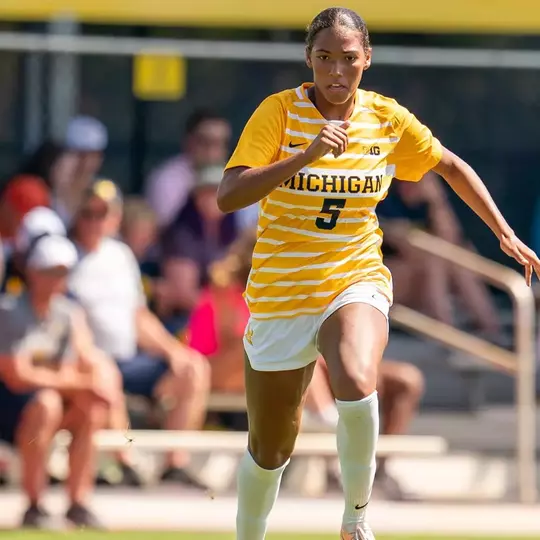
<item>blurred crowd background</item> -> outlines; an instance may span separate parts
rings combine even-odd
[[[0,438],[18,447],[27,470],[21,478],[30,502],[24,522],[37,526],[47,517],[38,503],[46,483],[62,481],[42,465],[57,428],[66,427],[80,440],[71,459],[79,472],[68,477],[71,504],[67,517],[78,524],[96,525],[98,519],[84,503],[92,484],[141,486],[143,482],[128,450],[111,459],[116,473],[93,464],[92,436],[98,429],[137,427],[176,430],[247,429],[244,412],[206,411],[211,394],[243,394],[242,334],[248,316],[241,294],[249,272],[257,218],[257,207],[226,216],[217,209],[216,193],[224,165],[248,117],[267,95],[309,80],[310,73],[302,62],[302,29],[318,11],[315,1],[291,7],[280,1],[272,12],[255,4],[188,8],[164,2],[144,12],[127,2],[56,2],[54,9],[26,0],[0,4],[0,233],[4,262],[0,316]],[[453,14],[418,0],[405,7],[392,1],[383,9],[364,2],[347,2],[366,17],[374,46],[373,66],[363,80],[364,87],[395,98],[427,124],[441,141],[475,167],[520,238],[540,249],[540,185],[538,181],[540,80],[540,11],[534,3],[527,15],[508,17],[511,4],[498,3],[489,14],[470,8],[471,1],[453,2]],[[427,255],[408,242],[409,231],[420,229],[509,266],[490,231],[450,193],[439,177],[429,174],[418,184],[396,183],[378,211],[385,236],[384,257],[394,276],[396,302],[507,348],[514,346],[510,301],[474,274]],[[436,389],[415,356],[423,342],[402,358],[391,348],[380,372],[385,434],[405,434],[418,409],[463,410],[453,385],[436,378]],[[332,431],[338,421],[322,358],[308,397],[305,421],[311,430]],[[161,482],[174,482],[204,490],[208,487],[190,471],[188,454],[171,451],[158,475]],[[381,497],[400,500],[411,497],[380,463],[377,484]],[[495,380],[481,405],[513,403],[512,383]],[[39,382],[44,368],[66,376],[64,386]],[[339,486],[339,472],[333,463],[328,467],[329,489]],[[3,483],[10,481],[9,459],[0,463]],[[28,307],[45,306],[42,317],[29,315]],[[396,330],[391,335],[410,343],[411,338]],[[21,357],[31,358],[26,369],[20,367]],[[445,361],[452,355],[438,351]],[[50,392],[59,391],[61,403]]]

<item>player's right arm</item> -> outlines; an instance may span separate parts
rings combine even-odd
[[[257,203],[288,179],[296,174],[303,168],[330,152],[339,155],[344,152],[347,146],[347,122],[341,126],[325,125],[317,137],[306,150],[295,154],[288,158],[277,161],[285,129],[287,111],[278,95],[273,95],[266,99],[254,113],[246,125],[236,148],[226,168],[218,193],[218,206],[224,213],[233,212]]]

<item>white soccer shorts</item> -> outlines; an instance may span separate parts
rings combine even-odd
[[[246,353],[253,369],[259,371],[285,371],[299,369],[308,365],[315,361],[320,354],[317,347],[317,338],[319,330],[324,321],[340,308],[351,303],[363,303],[371,305],[384,314],[388,320],[390,303],[387,297],[381,293],[376,286],[364,283],[357,283],[349,287],[334,299],[324,312],[316,315],[302,315],[297,317],[285,319],[271,319],[267,320],[250,318],[243,339]]]

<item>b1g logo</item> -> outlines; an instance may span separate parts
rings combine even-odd
[[[378,146],[372,146],[369,150],[369,155],[375,156],[379,156],[381,154],[380,147]]]

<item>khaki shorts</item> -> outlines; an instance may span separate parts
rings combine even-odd
[[[387,297],[380,292],[374,285],[359,283],[349,287],[334,299],[324,312],[316,315],[302,315],[297,317],[284,319],[255,319],[251,317],[246,328],[243,341],[246,353],[253,369],[257,371],[285,371],[299,369],[308,365],[315,361],[320,354],[317,344],[317,338],[319,330],[324,321],[343,306],[353,303],[363,303],[371,305],[380,311],[388,319],[390,303]]]

